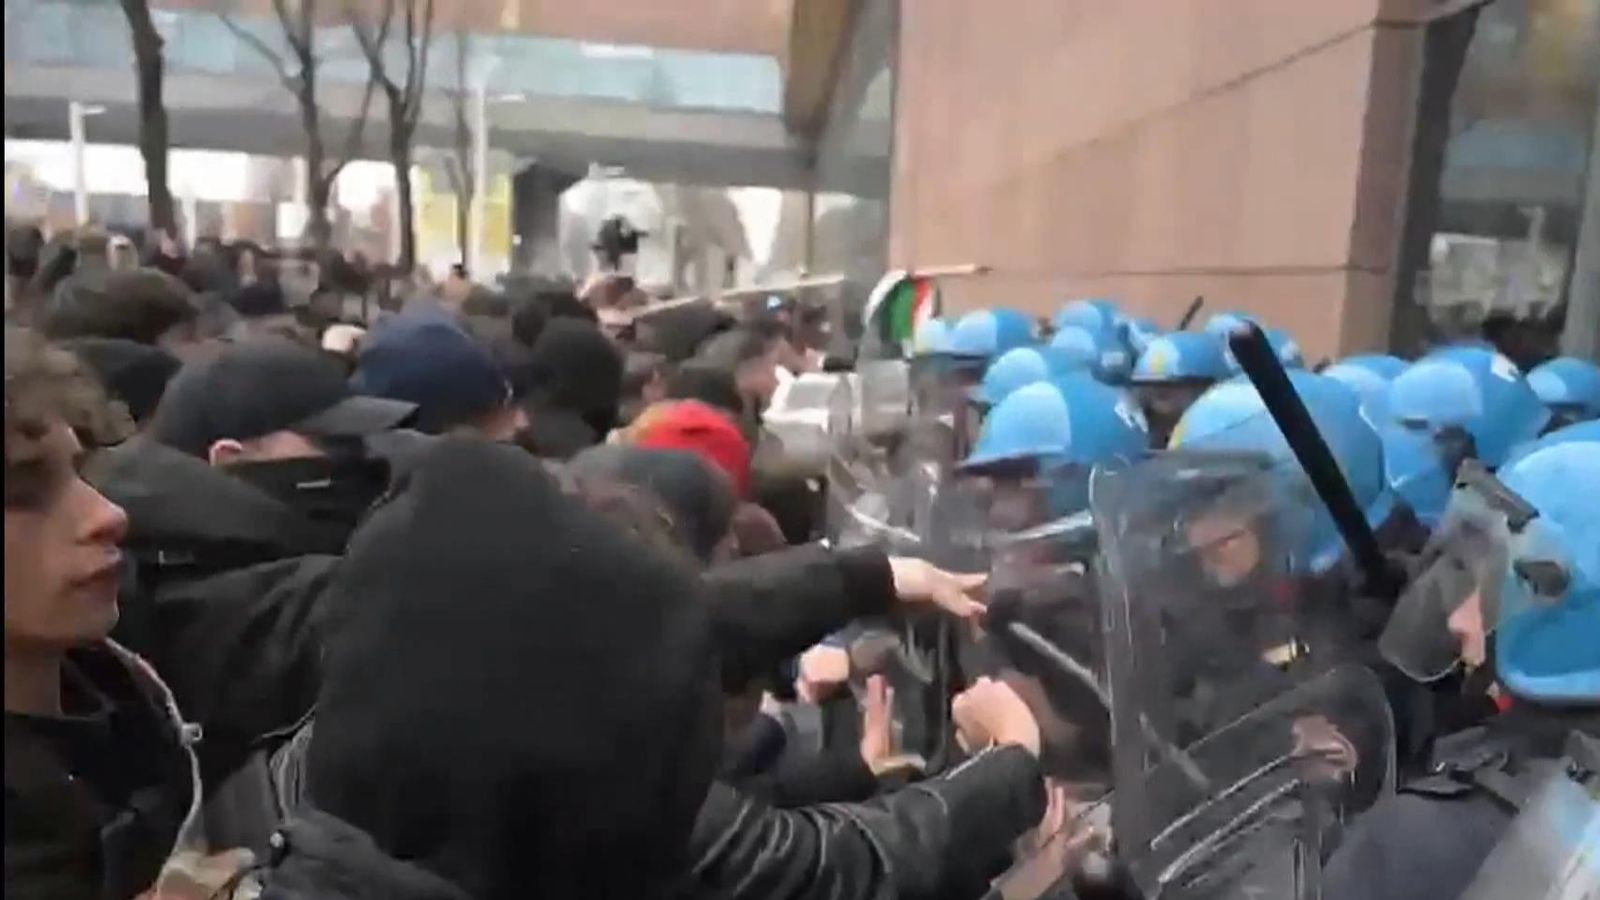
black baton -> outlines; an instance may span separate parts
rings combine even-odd
[[[1405,582],[1398,572],[1391,567],[1328,446],[1290,380],[1267,337],[1257,325],[1245,321],[1227,336],[1233,355],[1258,392],[1266,408],[1278,426],[1361,569],[1365,589],[1371,596],[1397,598]]]

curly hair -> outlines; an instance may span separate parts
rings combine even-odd
[[[54,423],[63,422],[77,433],[86,447],[104,446],[120,442],[133,432],[133,422],[124,405],[110,400],[80,358],[49,343],[28,328],[6,327],[4,355],[5,387],[4,437],[6,506],[14,506],[30,495],[27,461],[32,447],[46,435]]]

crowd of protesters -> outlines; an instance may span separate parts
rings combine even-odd
[[[186,253],[164,237],[140,260],[127,241],[90,228],[46,241],[28,230],[10,237],[6,342],[6,897],[244,897],[313,898],[979,897],[1046,810],[1038,722],[1010,686],[986,679],[953,698],[952,717],[971,752],[956,769],[925,773],[896,752],[888,686],[866,679],[847,739],[823,741],[799,725],[806,707],[840,698],[855,711],[850,665],[820,643],[854,621],[904,607],[972,620],[981,580],[871,549],[835,550],[816,543],[821,505],[814,484],[761,460],[782,454],[760,422],[781,375],[821,366],[825,329],[813,311],[741,322],[698,305],[630,323],[613,314],[636,300],[627,282],[606,278],[585,290],[476,286],[459,266],[436,286],[370,272],[358,261],[280,258],[250,244],[203,244]],[[375,309],[357,320],[341,300],[387,280]]]

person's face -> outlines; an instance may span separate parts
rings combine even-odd
[[[1448,628],[1460,644],[1460,658],[1468,670],[1480,668],[1487,660],[1487,630],[1485,626],[1480,592],[1475,591],[1452,612],[1447,621]]]
[[[769,404],[779,385],[777,373],[778,359],[778,346],[782,342],[776,342],[761,356],[739,365],[737,377],[740,391],[747,397],[757,401],[759,408],[763,409]]]
[[[126,514],[83,480],[79,471],[84,453],[72,429],[57,421],[40,440],[8,440],[8,448],[5,523],[5,635],[7,654],[23,648],[57,653],[105,637],[116,622],[121,555],[118,546],[127,532]]]
[[[510,442],[529,427],[529,419],[525,410],[519,404],[508,403],[486,417],[480,422],[469,429],[492,441],[503,442]]]
[[[1187,537],[1190,545],[1198,553],[1203,570],[1217,586],[1226,588],[1240,585],[1255,572],[1262,562],[1262,552],[1259,540],[1250,522],[1220,514],[1197,518],[1187,525]]]
[[[280,430],[260,437],[247,440],[224,439],[214,442],[208,452],[208,460],[212,466],[223,467],[235,464],[324,457],[324,451],[304,435],[288,430]]]

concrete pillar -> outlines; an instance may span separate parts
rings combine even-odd
[[[1561,348],[1567,354],[1600,361],[1600,108],[1597,107],[1586,180],[1586,190],[1572,276],[1569,287],[1566,319]]]

